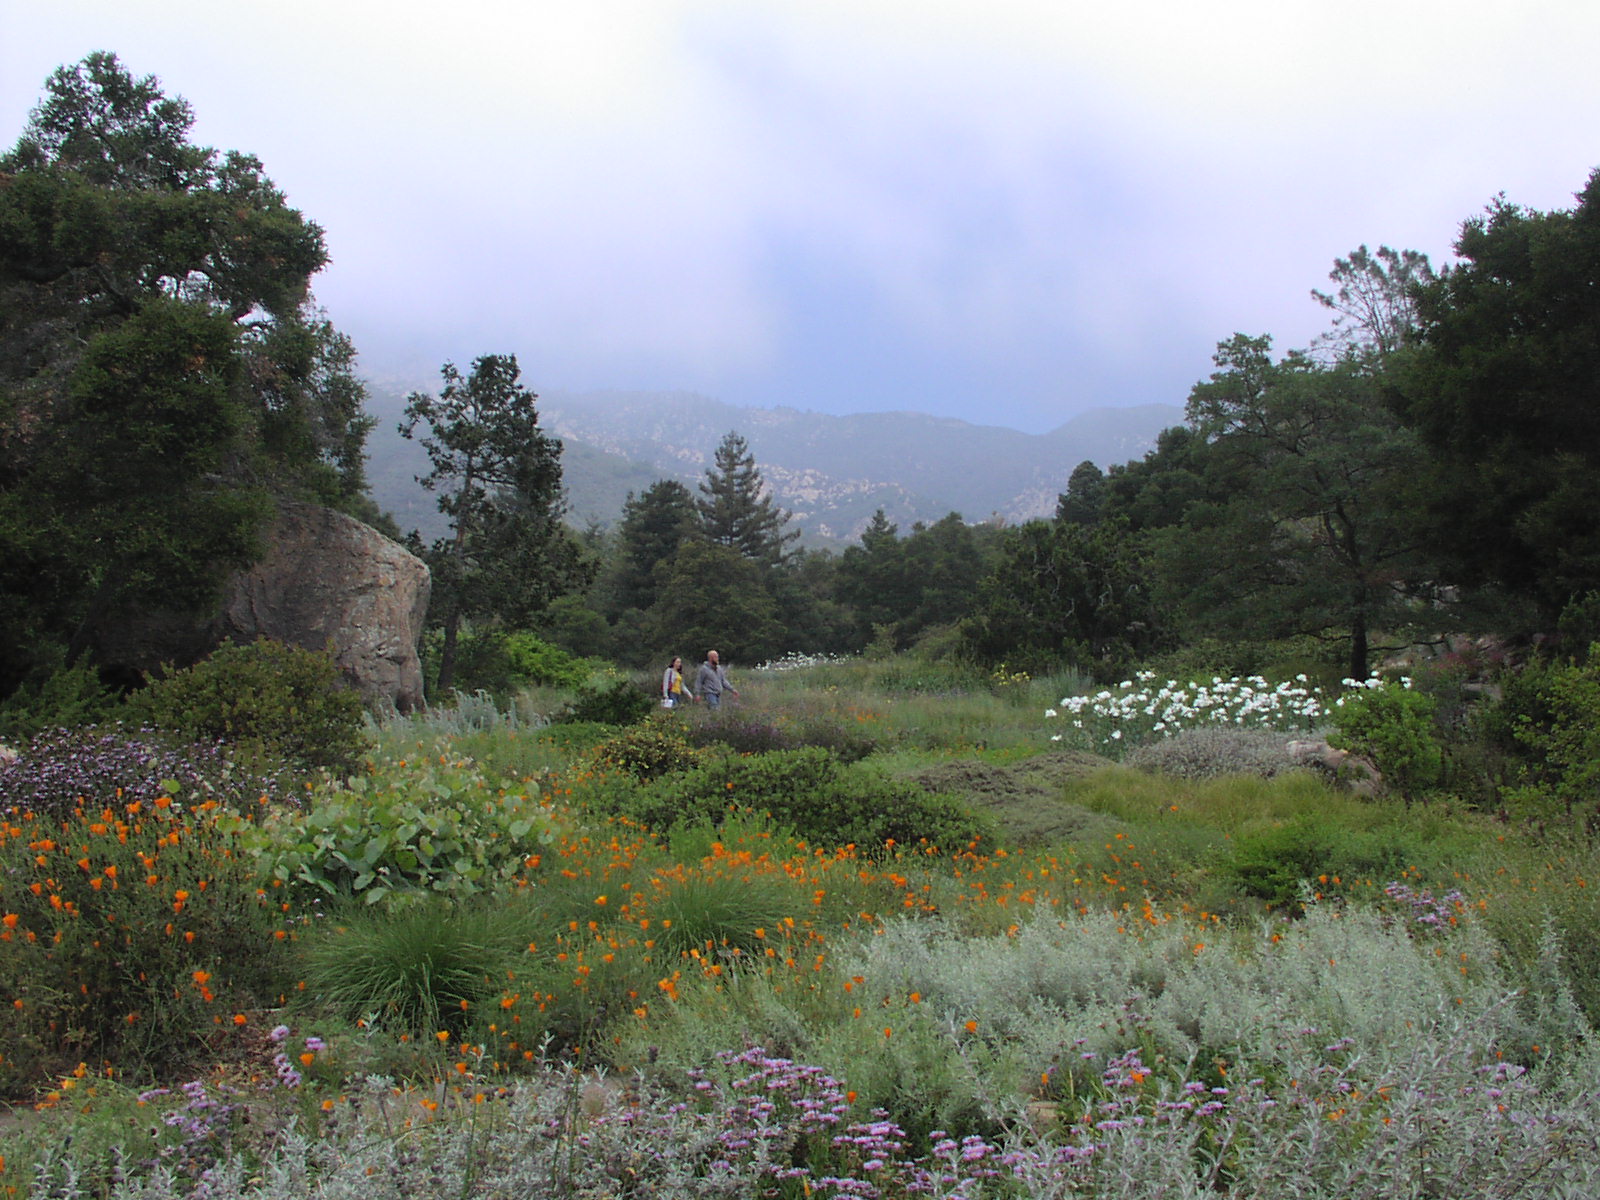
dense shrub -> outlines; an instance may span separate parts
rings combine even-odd
[[[686,724],[686,736],[691,744],[698,747],[722,745],[739,754],[760,754],[798,748],[797,739],[768,720],[732,713],[718,712]]]
[[[797,734],[800,745],[824,748],[834,757],[844,763],[858,762],[872,755],[878,748],[878,740],[851,725],[821,717],[803,720],[798,727]]]
[[[549,643],[526,631],[518,631],[507,635],[504,640],[506,656],[519,683],[543,686],[573,688],[581,686],[595,670],[595,664]]]
[[[26,683],[0,704],[0,739],[23,741],[45,730],[101,723],[111,718],[122,701],[102,683],[93,666],[81,664],[75,667],[61,667],[35,683]]]
[[[467,895],[497,887],[513,876],[552,839],[552,816],[539,797],[526,790],[506,792],[469,762],[422,758],[380,764],[375,774],[315,787],[302,809],[279,811],[243,833],[265,876],[314,895],[356,897],[371,905],[401,893]]]
[[[1396,878],[1404,873],[1414,850],[1389,832],[1350,830],[1312,814],[1265,830],[1243,834],[1234,839],[1233,856],[1222,871],[1242,892],[1279,907],[1293,902],[1308,890],[1328,895],[1355,884]]]
[[[1380,683],[1374,680],[1367,686],[1357,688],[1338,699],[1331,713],[1338,729],[1328,738],[1331,745],[1363,756],[1373,762],[1389,787],[1409,799],[1418,797],[1437,787],[1443,779],[1444,759],[1435,719],[1435,704],[1432,698],[1397,682]]]
[[[1600,794],[1600,645],[1595,645],[1583,662],[1535,662],[1505,680],[1502,703],[1483,718],[1481,725],[1488,741],[1509,754],[1515,767],[1505,798],[1521,815],[1542,816],[1558,810],[1570,814],[1582,804],[1589,819],[1597,815],[1593,807]]]
[[[263,795],[277,796],[286,791],[275,776],[253,773],[231,760],[218,743],[185,745],[170,743],[152,730],[135,731],[117,727],[51,731],[40,734],[18,749],[18,761],[8,766],[0,762],[0,813],[11,808],[58,820],[68,818],[82,803],[90,807],[140,800],[151,801],[176,787],[194,801],[211,799],[242,811]]]
[[[591,752],[595,763],[603,769],[620,771],[642,781],[648,781],[670,773],[688,770],[697,763],[699,756],[676,724],[669,721],[650,719],[600,743]]]
[[[11,1095],[53,1073],[109,1063],[134,1079],[188,1065],[207,1054],[207,1041],[240,1010],[277,1002],[277,989],[288,987],[281,952],[287,937],[278,894],[259,891],[252,859],[217,819],[215,801],[190,805],[180,798],[124,799],[81,806],[65,816],[24,813],[0,821],[0,1093]]]
[[[730,805],[770,814],[776,823],[812,843],[831,846],[853,844],[871,853],[891,841],[903,847],[925,841],[950,851],[965,846],[974,839],[993,836],[989,820],[949,798],[933,795],[910,783],[888,778],[863,765],[842,765],[825,750],[814,747],[750,757],[711,761],[688,773],[663,780],[638,799],[634,814],[647,825],[662,831],[678,821],[718,820]]]
[[[1126,765],[1150,772],[1188,779],[1204,779],[1241,774],[1270,778],[1298,767],[1288,753],[1286,735],[1276,730],[1203,726],[1183,730],[1169,737],[1136,747],[1125,758]]]
[[[454,689],[470,692],[480,690],[503,698],[520,689],[534,687],[578,688],[595,672],[598,663],[574,655],[526,631],[485,630],[462,633],[456,645]],[[438,633],[431,633],[424,648],[425,658],[435,675],[442,642]]]
[[[156,681],[130,700],[130,711],[144,721],[195,740],[223,740],[247,752],[283,758],[301,767],[347,771],[353,768],[368,748],[360,699],[345,683],[329,655],[262,639],[247,645],[225,645],[197,664]]]
[[[630,725],[642,720],[655,709],[655,701],[650,693],[625,676],[611,673],[602,673],[590,677],[579,690],[577,694],[553,719],[558,723],[589,722],[613,725]]]

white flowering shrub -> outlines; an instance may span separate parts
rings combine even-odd
[[[1260,676],[1213,678],[1209,683],[1168,681],[1158,683],[1153,672],[1140,672],[1136,677],[1092,694],[1065,697],[1059,709],[1047,709],[1045,717],[1063,722],[1050,738],[1119,759],[1134,747],[1193,728],[1212,726],[1308,733],[1329,724],[1331,708],[1336,705],[1303,674],[1276,685]]]

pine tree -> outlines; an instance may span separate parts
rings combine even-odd
[[[429,622],[441,628],[444,636],[438,686],[443,693],[452,686],[457,639],[462,619],[484,615],[526,626],[558,595],[587,581],[577,545],[562,523],[561,443],[539,428],[535,395],[522,384],[515,355],[485,355],[476,359],[467,377],[448,361],[440,371],[445,384],[438,397],[419,392],[409,396],[400,434],[412,439],[420,422],[429,432],[420,439],[433,469],[418,482],[439,494],[438,507],[450,520],[451,535],[421,552],[435,579]]]
[[[772,503],[745,439],[731,430],[718,446],[713,463],[700,487],[703,498],[697,502],[704,534],[712,543],[733,549],[742,556],[765,566],[780,566],[791,554],[784,548],[799,537],[799,531],[786,529],[791,515]]]
[[[624,504],[618,530],[618,559],[614,578],[615,602],[619,609],[647,609],[652,604],[656,590],[656,572],[658,565],[673,558],[685,538],[698,532],[699,515],[695,500],[687,487],[675,480],[662,479],[657,481],[636,498],[631,492]]]

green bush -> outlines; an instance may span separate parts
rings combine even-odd
[[[82,664],[74,667],[62,666],[35,682],[25,683],[0,705],[0,740],[23,741],[46,729],[71,728],[100,723],[110,716],[122,701],[102,683],[93,666]]]
[[[525,860],[554,839],[553,819],[536,794],[503,791],[472,764],[425,757],[381,765],[378,774],[315,787],[304,809],[278,811],[244,833],[265,874],[286,884],[328,896],[357,897],[371,905],[400,893],[443,893],[465,895],[496,888],[523,868]]]
[[[935,795],[905,781],[890,779],[866,766],[841,764],[824,749],[812,747],[751,757],[714,760],[684,774],[666,778],[637,798],[633,815],[652,828],[665,831],[678,821],[718,821],[730,806],[766,813],[781,827],[816,845],[855,845],[867,852],[880,852],[890,840],[904,847],[924,841],[947,850],[962,848],[975,838],[991,838],[994,829],[986,819],[952,799]]]
[[[608,672],[592,676],[578,689],[578,693],[553,719],[558,723],[591,722],[612,725],[630,725],[642,720],[656,708],[653,696],[626,676]]]
[[[804,720],[799,724],[797,732],[801,745],[823,748],[842,763],[855,763],[871,756],[878,748],[878,740],[836,719],[815,717]]]
[[[457,641],[454,686],[456,690],[470,692],[480,690],[502,698],[520,689],[534,687],[578,688],[594,673],[597,664],[554,646],[528,631],[491,630],[464,632]],[[435,670],[440,646],[434,646],[437,636],[431,636],[426,655]]]
[[[1235,838],[1233,856],[1222,871],[1241,891],[1277,907],[1296,901],[1307,888],[1328,895],[1361,882],[1371,885],[1399,877],[1407,866],[1413,850],[1389,832],[1350,830],[1316,816],[1308,816]]]
[[[329,655],[263,639],[248,645],[223,645],[201,662],[155,681],[128,702],[131,716],[194,741],[223,740],[247,752],[285,759],[303,768],[323,768],[338,772],[351,771],[368,749],[360,698],[345,683]]]
[[[1507,727],[1521,758],[1518,784],[1506,793],[1514,808],[1529,815],[1541,815],[1557,804],[1570,816],[1581,805],[1590,819],[1600,815],[1600,651],[1600,644],[1595,644],[1582,662],[1531,665],[1512,683],[1507,683],[1500,720],[1503,729]]]
[[[529,632],[519,631],[507,635],[504,640],[506,656],[519,684],[568,688],[579,688],[594,672],[594,663],[546,642]]]
[[[591,752],[596,764],[603,769],[620,771],[642,781],[649,781],[666,774],[688,770],[695,766],[700,757],[670,717],[668,721],[650,719],[600,743]]]
[[[1435,704],[1432,698],[1399,683],[1392,682],[1357,689],[1339,698],[1332,713],[1338,730],[1328,738],[1331,745],[1369,758],[1384,778],[1386,784],[1408,799],[1417,798],[1438,787],[1443,778],[1444,760],[1435,718]]]

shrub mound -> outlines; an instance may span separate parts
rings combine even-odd
[[[686,735],[691,744],[698,747],[724,746],[738,754],[764,754],[777,751],[798,749],[799,743],[793,736],[770,721],[748,716],[720,713],[690,723],[687,727]]]
[[[221,740],[249,753],[282,758],[303,768],[324,768],[339,772],[350,771],[368,750],[360,698],[346,684],[329,655],[262,639],[247,645],[225,645],[197,664],[155,682],[129,701],[130,711],[148,723],[198,741]]]
[[[888,778],[866,766],[842,764],[824,749],[810,747],[709,762],[636,799],[633,815],[652,828],[664,830],[679,822],[720,821],[730,806],[768,813],[776,823],[812,844],[853,845],[874,853],[891,841],[905,847],[923,842],[952,851],[994,834],[989,820],[949,797],[936,796],[911,783]]]
[[[1208,779],[1231,775],[1250,775],[1268,778],[1300,768],[1287,751],[1288,735],[1276,730],[1201,726],[1134,748],[1125,758],[1126,765],[1149,772],[1188,779]]]
[[[595,723],[613,725],[631,725],[643,720],[656,706],[650,694],[625,676],[600,674],[592,677],[578,690],[577,695],[552,718],[557,723]]]
[[[590,751],[594,760],[601,769],[620,771],[646,783],[665,774],[693,769],[701,756],[689,743],[680,729],[669,723],[652,719],[646,721],[602,742]]]

